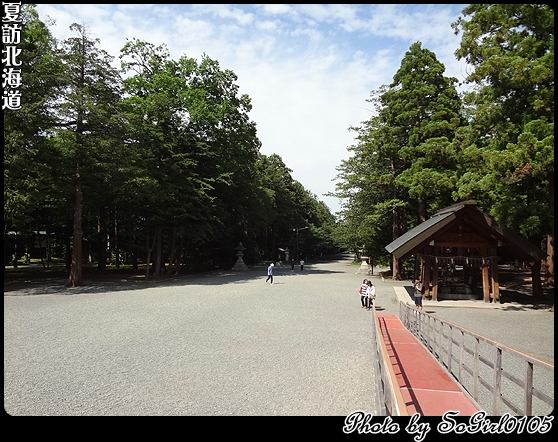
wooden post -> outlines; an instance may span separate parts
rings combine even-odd
[[[432,283],[433,287],[432,294],[432,300],[435,301],[437,300],[438,288],[438,282],[439,284],[438,277],[438,264],[435,258],[432,261],[433,268]]]
[[[417,252],[414,255],[415,260],[414,261],[413,278],[413,282],[416,278],[420,278],[422,282],[422,279],[421,272],[420,257]]]
[[[485,303],[490,303],[490,294],[489,271],[489,259],[487,256],[487,248],[481,248],[481,256],[486,259],[483,259],[482,270],[482,279],[483,295],[483,299]]]
[[[431,251],[430,247],[425,247],[424,250],[425,257],[424,260],[424,277],[422,281],[423,283],[424,291],[423,296],[430,296],[430,290],[431,268],[431,259],[430,255]]]
[[[471,269],[469,261],[469,255],[468,250],[464,248],[463,250],[463,254],[465,257],[463,263],[463,281],[465,285],[469,285],[469,278],[471,274]],[[471,291],[473,292],[472,284],[470,284],[471,286]]]
[[[393,256],[393,270],[392,279],[395,280],[401,280],[403,279],[401,275],[402,267],[402,260]]]
[[[497,252],[495,248],[491,248],[489,253],[493,256],[490,261],[491,269],[491,280],[492,290],[493,302],[500,302],[499,290],[498,267],[498,257],[496,256]]]

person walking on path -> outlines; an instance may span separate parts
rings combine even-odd
[[[368,305],[367,309],[370,310],[370,308],[374,306],[374,301],[376,297],[376,294],[375,287],[371,280],[367,280],[367,288],[366,292],[368,300]]]
[[[368,280],[364,279],[359,289],[359,292],[361,300],[361,308],[369,308],[368,295]]]
[[[267,278],[265,282],[267,283],[269,280],[272,285],[273,283],[273,273],[274,263],[271,263],[268,268],[267,271]]]
[[[300,270],[302,271],[304,267],[304,261],[302,258],[300,261]]]
[[[422,284],[420,278],[419,278],[415,280],[413,285],[414,289],[414,294],[415,308],[418,310],[422,310]]]
[[[294,270],[295,265],[295,261],[293,258],[291,261],[291,270]]]

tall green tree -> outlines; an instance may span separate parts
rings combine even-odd
[[[123,108],[130,122],[129,136],[143,157],[147,175],[139,195],[143,202],[142,216],[153,231],[156,263],[155,270],[159,270],[163,230],[171,231],[171,242],[176,234],[187,235],[190,242],[210,242],[223,239],[222,233],[233,224],[235,232],[245,230],[246,218],[245,210],[250,193],[250,184],[254,176],[256,159],[260,144],[256,136],[255,124],[249,120],[250,100],[246,95],[239,96],[236,76],[231,70],[221,70],[217,62],[204,55],[200,64],[194,59],[183,56],[173,61],[165,45],[157,46],[134,39],[126,44],[121,52],[123,72],[134,74],[123,80],[127,96],[123,102]]]
[[[403,210],[404,204],[401,198],[396,198],[395,177],[394,173],[400,161],[397,155],[397,151],[386,135],[387,131],[379,116],[375,115],[360,126],[349,128],[356,133],[356,144],[347,148],[353,155],[348,159],[343,161],[338,168],[336,191],[333,195],[343,199],[342,221],[339,223],[338,240],[360,260],[362,254],[373,257],[376,262],[389,263],[389,257],[383,246],[393,239],[393,210]],[[374,106],[377,113],[382,109],[378,97],[387,90],[387,85],[373,92],[369,100]]]
[[[21,10],[21,28],[19,48],[21,52],[18,59],[22,64],[12,72],[20,72],[21,83],[18,88],[21,93],[21,110],[4,110],[4,230],[40,229],[44,227],[36,220],[35,213],[41,209],[49,198],[48,189],[52,188],[52,166],[56,164],[53,158],[50,142],[44,135],[54,125],[55,117],[53,110],[60,84],[62,66],[56,52],[56,42],[45,23],[40,20],[33,4],[23,4]]]
[[[304,219],[298,211],[296,206],[294,181],[291,174],[292,170],[288,168],[279,155],[273,154],[269,156],[259,155],[258,168],[262,186],[267,197],[264,217],[265,227],[260,240],[265,246],[266,256],[270,258],[274,257],[278,247],[283,247],[294,239],[293,229],[307,226]]]
[[[318,196],[303,187],[301,183],[295,180],[294,185],[294,199],[299,212],[309,227],[308,234],[303,235],[300,239],[300,250],[306,259],[336,252],[338,250],[334,240],[333,233],[336,226],[335,218],[326,204],[319,200]]]
[[[424,48],[417,42],[412,45],[405,55],[389,89],[380,98],[382,105],[380,117],[390,131],[390,135],[399,143],[397,153],[401,161],[395,184],[403,189],[413,205],[417,204],[419,221],[425,221],[431,211],[444,207],[451,202],[451,193],[455,182],[454,173],[456,166],[456,159],[450,147],[456,130],[463,123],[460,116],[461,102],[455,86],[457,78],[444,76],[445,67],[436,57],[434,53]]]
[[[220,258],[225,263],[240,240],[246,242],[248,231],[252,226],[250,211],[253,206],[252,202],[256,196],[256,165],[261,143],[257,137],[256,124],[250,120],[249,113],[253,107],[248,95],[239,93],[236,74],[230,70],[221,68],[218,62],[204,54],[197,70],[197,75],[192,81],[190,86],[206,104],[202,106],[196,105],[196,112],[192,122],[192,129],[198,133],[201,140],[209,146],[213,156],[212,160],[203,163],[203,175],[219,177],[213,184],[214,203],[216,210],[216,217],[221,225],[213,235],[213,243]]]
[[[358,144],[350,148],[354,153],[354,157],[341,164],[339,178],[343,181],[337,186],[338,197],[347,198],[346,219],[355,232],[355,244],[362,243],[359,247],[382,259],[385,253],[388,214],[391,214],[391,240],[395,239],[408,230],[409,223],[413,225],[426,219],[429,213],[450,203],[455,180],[456,157],[451,149],[456,130],[463,123],[460,116],[461,102],[455,87],[457,79],[444,76],[445,68],[432,51],[423,48],[418,41],[412,45],[405,55],[391,84],[372,92],[370,100],[375,106],[376,114],[362,126],[352,129],[356,131]],[[394,278],[399,278],[399,268],[394,268]]]
[[[64,41],[60,53],[66,81],[63,86],[57,110],[58,120],[56,130],[57,142],[60,148],[73,164],[73,178],[75,186],[73,208],[72,258],[68,285],[73,287],[83,285],[83,251],[82,247],[83,233],[83,177],[92,177],[90,166],[95,160],[95,152],[100,144],[104,143],[111,134],[111,119],[117,112],[116,105],[119,100],[119,73],[111,64],[113,58],[98,47],[100,40],[91,38],[85,26],[73,23],[69,28],[78,35]]]
[[[472,113],[471,126],[460,135],[458,147],[463,155],[472,159],[463,171],[456,193],[460,198],[475,198],[483,202],[495,218],[529,238],[539,246],[542,235],[549,235],[553,245],[554,231],[554,13],[552,6],[539,4],[472,4],[463,9],[462,14],[452,25],[456,34],[462,33],[460,48],[456,52],[457,59],[464,59],[474,68],[465,80],[476,87],[465,98]],[[553,248],[550,259],[553,264]]]

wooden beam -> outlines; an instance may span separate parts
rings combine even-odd
[[[484,248],[493,246],[494,245],[487,242],[479,242],[475,243],[469,242],[470,243],[463,242],[443,241],[434,241],[434,245],[440,247],[459,247],[480,248]]]

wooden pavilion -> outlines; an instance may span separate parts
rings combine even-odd
[[[429,219],[407,232],[386,246],[386,250],[393,255],[395,264],[400,268],[402,261],[410,256],[415,255],[415,278],[419,276],[423,284],[424,295],[433,299],[482,299],[486,302],[499,302],[498,263],[499,257],[508,256],[529,263],[532,270],[533,294],[542,293],[540,273],[542,260],[546,258],[546,253],[515,232],[505,227],[484,213],[477,205],[476,201],[471,200],[448,207],[436,213]]]

